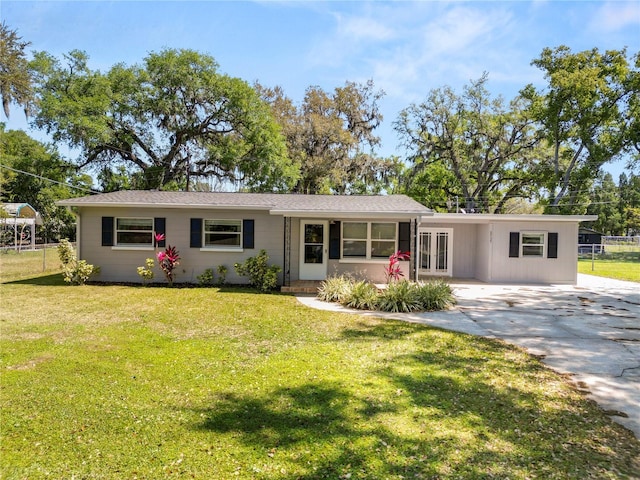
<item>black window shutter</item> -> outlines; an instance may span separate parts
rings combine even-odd
[[[557,254],[558,244],[558,232],[549,232],[548,235],[548,243],[547,258],[558,258]]]
[[[335,221],[329,225],[329,259],[340,259],[340,244],[341,224],[339,221]]]
[[[398,249],[403,252],[411,252],[411,226],[410,222],[400,222],[398,225]]]
[[[202,247],[202,218],[190,218],[190,248],[198,248]]]
[[[114,246],[114,217],[102,217],[102,246]]]
[[[246,249],[255,249],[254,242],[254,237],[255,223],[253,219],[244,219],[243,222],[243,236],[242,247]]]
[[[509,257],[514,258],[520,257],[519,256],[519,245],[520,233],[518,232],[510,232],[509,255]]]
[[[157,235],[162,234],[166,235],[166,219],[163,217],[155,217],[154,220],[154,234]],[[154,244],[158,247],[164,248],[166,245],[166,239],[159,242],[155,242],[155,237],[154,239]]]

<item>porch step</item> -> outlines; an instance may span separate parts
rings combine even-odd
[[[313,294],[317,294],[318,289],[321,285],[322,281],[302,280],[294,281],[288,286],[282,286],[280,291],[283,293],[298,293]]]

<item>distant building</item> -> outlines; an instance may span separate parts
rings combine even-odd
[[[579,229],[578,240],[578,244],[582,245],[585,244],[591,245],[592,244],[598,244],[598,245],[602,244],[602,240],[603,234],[592,229],[581,227]]]
[[[25,247],[30,248],[35,248],[35,225],[42,225],[42,219],[40,215],[32,206],[27,203],[6,203],[0,205],[1,212],[0,213],[0,246],[12,246],[13,248],[20,249]]]
[[[578,236],[578,245],[579,253],[591,253],[593,250],[596,253],[601,253],[604,251],[604,247],[602,246],[603,240],[603,234],[592,229],[581,227],[580,226]],[[594,245],[597,247],[592,247]]]

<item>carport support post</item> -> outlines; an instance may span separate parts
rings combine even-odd
[[[596,270],[595,269],[595,244],[592,244],[591,248],[592,250],[592,271]]]

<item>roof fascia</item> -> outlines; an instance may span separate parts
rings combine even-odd
[[[128,202],[124,203],[106,202],[97,202],[87,203],[64,200],[56,203],[61,206],[76,207],[91,207],[114,208],[155,208],[178,209],[201,209],[224,210],[262,210],[267,211],[271,209],[271,206],[259,205],[223,205],[201,204],[187,204],[165,203],[148,203]]]
[[[453,223],[484,224],[498,222],[574,222],[594,221],[598,219],[597,215],[537,215],[523,214],[521,215],[515,214],[441,214],[435,213],[433,216],[421,217],[421,223],[427,223],[444,222]]]
[[[410,220],[418,218],[423,214],[416,212],[409,212],[405,211],[397,212],[361,212],[345,211],[291,210],[281,210],[274,209],[270,210],[270,215],[277,215],[295,218],[324,218],[328,219],[339,218],[373,218],[406,219]]]

